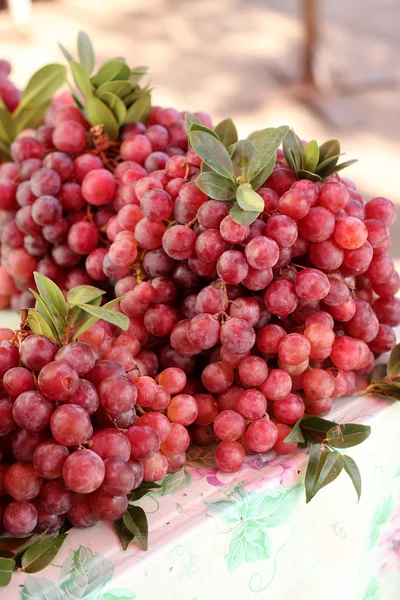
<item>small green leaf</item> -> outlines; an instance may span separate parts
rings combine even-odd
[[[105,294],[105,291],[88,285],[82,285],[73,288],[68,291],[67,297],[67,301],[73,306],[81,304],[85,304],[90,302],[95,299],[100,297]]]
[[[342,455],[344,463],[343,467],[346,472],[349,476],[352,482],[357,494],[358,500],[359,502],[361,495],[361,489],[362,485],[361,480],[361,475],[358,467],[354,460],[350,456],[346,455]]]
[[[148,524],[145,511],[140,506],[129,505],[127,510],[123,516],[123,522],[126,527],[133,535],[138,544],[143,550],[147,550],[148,546]]]
[[[57,64],[48,64],[37,71],[30,79],[26,87],[21,96],[20,104],[12,115],[15,117],[21,113],[24,108],[28,105],[36,104],[41,105],[51,100],[56,91],[60,88],[65,81],[66,77],[66,70],[65,66]]]
[[[289,130],[283,142],[283,150],[285,158],[288,163],[291,167],[294,172],[303,169],[304,165],[303,160],[304,150],[302,142],[293,129],[289,129]]]
[[[130,322],[127,316],[115,311],[108,310],[104,307],[100,307],[94,306],[90,304],[78,304],[79,308],[92,315],[98,318],[98,319],[102,319],[119,327],[124,330],[127,330]]]
[[[343,458],[341,454],[336,451],[328,451],[323,445],[319,444],[312,447],[305,477],[306,503],[310,502],[319,490],[333,481],[337,478],[343,468]]]
[[[9,145],[0,139],[0,154],[2,154],[6,159],[10,159],[11,157]]]
[[[25,538],[26,542],[18,548],[18,549],[14,554],[14,559],[18,562],[16,563],[20,562],[20,558],[23,553],[35,543],[43,539],[47,534],[47,528],[45,531],[38,535],[32,534],[29,538]]]
[[[88,36],[85,32],[81,31],[78,34],[78,54],[80,62],[83,67],[90,76],[95,66],[95,57],[93,47],[91,42]]]
[[[194,131],[202,131],[214,137],[215,137],[215,139],[219,140],[218,134],[213,130],[207,127],[202,124],[193,123],[190,128],[189,133],[189,134]]]
[[[366,425],[358,424],[344,424],[346,425],[337,424],[328,430],[326,437],[327,442],[332,446],[336,448],[347,448],[355,446],[361,443],[368,438],[371,432],[371,427]]]
[[[320,160],[319,164],[318,165],[315,169],[315,173],[321,174],[321,177],[324,177],[324,174],[326,170],[327,172],[333,168],[335,168],[337,164],[340,157],[340,154],[338,154],[333,156],[329,157],[322,161]]]
[[[234,144],[233,151],[231,156],[233,167],[235,177],[247,177],[248,166],[253,155],[255,151],[255,145],[251,141],[247,140],[241,140]]]
[[[8,558],[0,558],[0,587],[5,587],[11,582],[12,572],[15,566],[15,560]]]
[[[319,148],[317,143],[315,140],[311,140],[304,149],[304,154],[303,158],[304,162],[304,170],[311,172],[317,167],[319,160]]]
[[[321,176],[318,174],[302,169],[302,170],[297,171],[297,175],[298,179],[306,179],[314,182],[318,182],[322,180]]]
[[[140,96],[129,108],[126,115],[125,122],[128,123],[135,122],[139,122],[146,123],[149,117],[151,110],[151,96],[149,92]]]
[[[127,81],[123,80],[113,81],[107,82],[99,86],[96,91],[96,96],[100,97],[106,93],[110,93],[114,94],[120,98],[123,98],[132,92],[133,88],[133,85]]]
[[[113,113],[117,121],[119,126],[123,125],[125,121],[127,113],[126,107],[123,101],[116,95],[112,93],[109,92],[101,94],[100,98],[110,109]]]
[[[191,113],[186,113],[185,116],[185,126],[187,134],[189,134],[190,129],[192,125],[192,124],[197,123],[195,124],[203,125],[202,124],[199,118],[195,115]]]
[[[131,68],[131,73],[129,79],[129,80],[133,85],[137,85],[140,81],[147,73],[149,68],[146,66],[140,66],[132,69]]]
[[[93,94],[93,86],[89,76],[87,72],[81,64],[77,62],[73,61],[70,64],[70,66],[72,75],[77,86],[80,91],[86,98],[90,98]]]
[[[369,387],[365,395],[372,395],[386,398],[394,400],[400,400],[400,383],[396,382],[376,382],[373,386]]]
[[[268,178],[272,172],[274,168],[276,160],[276,156],[272,156],[271,160],[269,162],[259,174],[250,181],[252,188],[256,190],[261,187]]]
[[[324,171],[320,171],[319,173],[322,177],[323,179],[335,173],[337,173],[341,171],[358,162],[357,158],[350,160],[335,166],[330,169],[324,169]]]
[[[126,551],[130,543],[133,541],[134,537],[133,533],[127,528],[122,517],[114,522],[115,530],[120,542],[123,551]]]
[[[200,174],[196,180],[197,187],[211,198],[221,201],[229,201],[235,198],[237,187],[233,182],[213,172],[205,172]]]
[[[36,542],[27,550],[25,552],[22,557],[21,564],[24,571],[28,573],[35,573],[43,569],[50,564],[59,551],[67,536],[67,534],[60,534],[54,537],[48,537]]]
[[[291,432],[288,434],[284,440],[285,443],[293,442],[304,443],[305,439],[302,433],[300,428],[302,419],[300,418],[294,425]]]
[[[4,141],[7,145],[11,144],[14,139],[16,134],[15,125],[10,113],[6,108],[0,108],[0,139]]]
[[[319,149],[320,159],[320,163],[332,157],[339,156],[340,152],[340,142],[336,139],[328,140],[321,145],[320,145]]]
[[[265,206],[263,198],[256,192],[252,189],[251,185],[246,183],[241,185],[237,188],[236,197],[237,202],[240,208],[246,211],[252,211],[260,213],[263,212]]]
[[[222,144],[226,147],[230,146],[231,144],[235,144],[238,140],[238,133],[236,127],[231,118],[227,118],[222,121],[215,126],[214,131],[218,136]]]
[[[233,168],[231,159],[226,149],[221,142],[212,135],[203,131],[193,131],[189,136],[190,143],[197,155],[217,173],[223,177],[229,179],[233,179]]]
[[[102,102],[98,97],[93,96],[87,99],[86,108],[89,122],[93,125],[103,125],[106,132],[110,140],[116,140],[118,137],[119,129],[117,121],[113,113],[104,102]]]
[[[238,204],[234,204],[230,209],[229,216],[237,223],[243,225],[249,225],[257,219],[259,215],[259,211],[246,211],[240,208]]]
[[[45,320],[47,324],[50,328],[55,339],[61,339],[64,329],[64,322],[57,313],[53,306],[50,311],[48,306],[41,296],[34,290],[30,288],[30,291],[34,297],[36,301],[35,309]]]
[[[135,89],[129,94],[123,98],[124,102],[127,107],[129,107],[140,98],[144,96],[150,96],[151,90],[151,88],[147,87],[145,88],[139,88]],[[151,96],[150,99],[151,101]]]
[[[129,80],[131,72],[128,66],[124,61],[120,60],[109,60],[101,66],[97,73],[93,76],[92,81],[96,88],[102,84],[108,81],[119,80]]]
[[[302,420],[301,425],[301,429],[303,433],[307,436],[315,436],[324,439],[327,432],[330,428],[334,427],[337,423],[318,417],[307,417]]]
[[[143,482],[140,487],[131,492],[128,496],[128,502],[135,502],[137,501],[146,495],[151,492],[156,492],[161,490],[161,486],[153,482]]]
[[[64,57],[67,61],[69,63],[74,60],[72,56],[69,52],[62,44],[58,42],[58,45]]]
[[[375,365],[370,374],[368,380],[369,384],[375,383],[378,382],[383,379],[387,376],[387,365],[382,363]]]
[[[58,339],[54,334],[52,329],[44,317],[40,314],[38,310],[32,308],[28,308],[28,324],[32,332],[39,335],[46,337],[56,343],[57,343]]]
[[[249,140],[256,146],[260,143],[266,138],[273,132],[275,128],[271,127],[270,128],[266,128],[255,132],[249,135],[247,139]]]
[[[40,105],[26,106],[13,120],[16,135],[27,128],[36,128],[41,122],[45,113],[49,105],[49,101],[44,104]]]
[[[256,145],[256,150],[253,155],[249,164],[247,176],[250,181],[254,179],[266,166],[270,162],[273,157],[276,157],[276,152],[286,136],[289,129],[287,126],[282,126],[273,130],[273,132],[266,136],[257,140]]]
[[[61,291],[53,281],[37,272],[34,272],[34,277],[37,288],[43,300],[53,315],[53,310],[49,307],[52,305],[59,316],[66,318],[68,311],[67,304]]]
[[[90,316],[92,317],[87,318],[83,324],[79,328],[75,333],[73,337],[74,342],[78,337],[84,333],[98,321],[100,317],[94,316]],[[105,310],[109,310],[119,302],[120,302],[121,298],[119,297],[110,301],[101,307]],[[75,306],[74,310],[77,308]],[[87,315],[87,311],[82,311],[86,312]]]

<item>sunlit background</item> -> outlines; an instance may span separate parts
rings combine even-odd
[[[13,81],[22,87],[32,72],[46,62],[63,60],[57,46],[58,40],[73,53],[78,31],[83,28],[94,42],[98,63],[114,56],[126,56],[131,65],[149,65],[155,104],[209,112],[216,120],[229,116],[235,119],[241,134],[267,125],[286,124],[292,125],[302,138],[323,141],[331,137],[340,138],[347,159],[358,158],[360,162],[349,169],[347,175],[353,177],[364,196],[385,195],[400,205],[399,167],[400,161],[400,99],[399,94],[400,56],[400,2],[396,0],[308,0],[320,13],[319,26],[320,44],[315,60],[315,73],[321,90],[301,84],[303,50],[305,34],[303,14],[307,0],[51,0],[45,1],[13,0],[0,0],[0,55],[13,63]],[[393,254],[400,260],[400,236],[393,235]],[[396,228],[400,234],[400,218]]]

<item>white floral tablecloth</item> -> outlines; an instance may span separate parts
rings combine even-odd
[[[372,434],[363,444],[349,450],[361,470],[363,490],[359,504],[349,478],[344,474],[324,489],[307,506],[302,484],[307,456],[302,449],[285,458],[272,453],[249,457],[245,469],[233,475],[223,473],[214,468],[210,449],[199,449],[191,454],[190,463],[183,471],[167,476],[160,490],[141,499],[139,503],[147,511],[149,522],[149,550],[145,553],[133,543],[124,553],[111,526],[102,523],[88,530],[71,530],[61,550],[50,566],[36,575],[14,573],[11,585],[0,591],[0,600],[222,600],[338,600],[400,600],[400,477],[399,438],[400,404],[376,398],[339,399],[328,418],[340,422],[359,422],[372,424]],[[0,326],[6,325],[0,314]]]

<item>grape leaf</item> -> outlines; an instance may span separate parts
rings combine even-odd
[[[103,590],[107,582],[111,580],[114,572],[114,566],[112,562],[99,554],[93,552],[88,548],[81,546],[76,550],[71,551],[61,570],[61,581],[60,586],[65,594],[65,598],[71,599],[90,600],[97,598],[98,594]]]
[[[5,108],[0,107],[0,139],[1,139],[8,144],[11,144],[16,134],[14,122],[9,111]]]
[[[237,188],[236,197],[237,202],[240,208],[245,211],[252,211],[260,213],[264,211],[264,201],[262,197],[256,192],[252,188],[250,184],[242,184]]]
[[[387,374],[391,377],[395,375],[400,372],[400,344],[397,344],[391,351],[387,365]]]
[[[185,116],[185,126],[187,134],[189,134],[190,129],[193,123],[194,124],[195,123],[200,125],[202,124],[199,118],[195,115],[191,113],[186,113]]]
[[[357,494],[358,500],[359,502],[361,495],[361,489],[362,485],[361,480],[361,475],[358,467],[354,460],[350,456],[346,455],[342,455],[344,463],[343,467],[346,472],[349,476],[352,482]]]
[[[81,335],[85,332],[100,319],[98,316],[91,316],[85,321],[75,333],[73,337],[73,342]],[[109,310],[119,302],[122,298],[118,297],[103,305],[102,308],[105,310]],[[87,313],[89,311],[83,311]]]
[[[124,330],[127,330],[130,322],[128,317],[121,313],[115,311],[107,310],[104,306],[100,307],[94,306],[90,304],[79,304],[78,307],[88,313],[94,316],[104,320],[110,323],[119,327]]]
[[[217,173],[223,177],[229,179],[233,179],[233,168],[231,159],[226,149],[221,142],[212,135],[203,131],[194,131],[189,134],[189,139],[192,146],[197,155]]]
[[[190,128],[189,134],[190,133],[194,131],[202,131],[214,137],[215,137],[215,139],[219,140],[218,134],[213,130],[205,126],[201,123],[200,124],[194,123],[193,123]]]
[[[58,339],[53,333],[52,329],[44,317],[40,314],[38,310],[30,308],[28,311],[28,324],[30,329],[32,333],[46,337],[56,343],[57,343]]]
[[[106,93],[110,93],[114,94],[120,98],[123,98],[132,92],[134,86],[130,82],[123,80],[112,81],[106,82],[98,87],[95,92],[98,97]]]
[[[289,129],[289,126],[281,126],[276,128],[269,134],[263,137],[259,137],[255,143],[256,149],[249,164],[247,175],[249,181],[253,180],[266,166],[275,155],[276,157],[276,152],[286,136]]]
[[[336,448],[347,448],[355,446],[361,443],[368,438],[371,432],[371,427],[366,425],[358,424],[337,424],[328,430],[326,437],[328,444]]]
[[[113,113],[116,119],[119,126],[123,125],[126,119],[127,111],[126,107],[123,101],[116,95],[110,92],[107,92],[100,95],[100,99],[108,106]]]
[[[129,505],[127,510],[123,516],[123,523],[133,535],[135,540],[143,550],[148,550],[148,524],[145,511],[140,506]]]
[[[200,174],[196,180],[197,187],[211,198],[221,201],[229,201],[235,198],[237,187],[233,182],[213,172],[205,172]]]
[[[263,185],[273,171],[275,165],[276,159],[275,154],[271,159],[257,176],[253,178],[250,182],[254,190],[256,190]]]
[[[129,80],[130,74],[130,70],[128,65],[122,60],[114,60],[116,59],[105,62],[98,71],[92,78],[93,85],[97,88],[102,84],[108,81],[119,80]]]
[[[255,151],[255,145],[249,140],[241,140],[233,145],[233,151],[231,156],[233,167],[234,173],[236,177],[246,177],[249,163]]]
[[[43,569],[52,562],[53,558],[57,555],[68,534],[58,534],[60,535],[45,538],[37,541],[28,548],[22,556],[21,563],[23,570],[28,573],[35,573]]]
[[[320,163],[325,160],[334,157],[339,157],[340,153],[340,142],[336,139],[328,140],[319,146]]]
[[[311,140],[304,149],[304,153],[303,157],[304,163],[304,170],[311,172],[317,167],[319,160],[319,148],[317,143],[315,140]]]
[[[330,451],[321,444],[314,444],[311,450],[305,478],[306,503],[309,503],[319,490],[333,481],[337,478],[343,468],[344,464],[342,455],[336,451]]]
[[[283,150],[285,158],[288,163],[291,167],[294,172],[296,172],[304,167],[303,162],[304,149],[301,140],[294,131],[294,130],[290,128],[283,142]]]
[[[75,306],[79,304],[83,304],[88,303],[97,298],[105,294],[105,291],[92,286],[86,285],[80,285],[82,286],[77,286],[68,291],[67,300],[71,305]]]
[[[117,121],[113,113],[105,103],[95,96],[92,96],[87,99],[86,106],[86,110],[89,122],[94,126],[97,125],[102,125],[110,140],[116,140],[118,137],[119,129]]]
[[[27,105],[37,104],[41,105],[50,101],[55,93],[65,81],[66,77],[66,67],[55,63],[46,65],[37,71],[30,79],[21,96],[20,104],[14,112],[13,117],[18,116]]]
[[[231,118],[227,118],[222,121],[215,126],[214,130],[223,145],[227,147],[237,142],[238,140],[238,135],[236,127],[233,122]]]
[[[290,433],[285,437],[284,442],[286,443],[293,442],[304,443],[305,439],[301,431],[301,423],[302,419],[300,418],[294,425]]]
[[[12,572],[15,566],[15,560],[8,558],[0,558],[0,587],[5,587],[11,582]]]
[[[94,68],[95,64],[95,57],[93,47],[91,42],[88,36],[85,32],[81,31],[78,34],[78,54],[80,62],[82,66],[90,76]]]
[[[27,106],[13,119],[13,123],[15,128],[15,134],[19,133],[25,129],[30,128],[36,128],[40,123],[49,105],[49,102],[39,105]]]
[[[151,98],[150,93],[144,93],[130,106],[127,112],[125,119],[125,123],[136,122],[140,122],[145,123],[150,115],[151,109]]]
[[[71,73],[78,88],[83,95],[87,98],[91,97],[93,94],[93,86],[88,74],[84,67],[78,62],[72,61],[70,64]]]
[[[237,223],[243,225],[249,225],[257,219],[259,215],[259,211],[246,211],[240,208],[239,204],[235,204],[230,208],[229,216]]]
[[[52,306],[59,316],[66,318],[68,310],[66,302],[62,293],[58,286],[48,278],[34,271],[34,277],[37,288],[42,298],[53,315]]]

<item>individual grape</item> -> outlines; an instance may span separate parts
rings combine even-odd
[[[35,502],[36,506],[35,506],[38,515],[37,522],[35,529],[35,533],[41,533],[46,532],[47,534],[51,534],[58,533],[63,524],[65,520],[63,515],[59,515],[51,514],[47,513],[41,506],[40,502]]]
[[[63,466],[63,480],[70,490],[79,493],[88,494],[99,488],[103,482],[105,475],[105,468],[104,463],[100,456],[91,450],[85,449],[73,452],[66,460]]]
[[[160,449],[160,440],[155,430],[150,427],[143,425],[135,425],[128,428],[127,436],[131,445],[131,458],[142,461],[152,457]]]
[[[295,423],[303,417],[305,410],[304,403],[300,397],[295,394],[290,393],[287,397],[276,400],[273,404],[273,412],[276,418],[281,422],[290,425]]]
[[[128,500],[126,495],[112,495],[101,489],[96,489],[90,496],[90,506],[94,514],[100,519],[114,521],[122,517],[128,506]]]
[[[173,455],[167,455],[166,457],[168,465],[168,473],[174,473],[178,471],[185,465],[186,461],[186,454],[187,453],[184,452]]]
[[[279,246],[274,240],[263,236],[255,236],[246,246],[245,251],[246,259],[250,266],[256,269],[265,269],[273,267],[277,263],[279,256]]]
[[[340,267],[344,259],[345,253],[333,240],[329,239],[322,242],[311,244],[309,251],[310,258],[313,264],[319,269],[326,271],[334,271]]]
[[[219,349],[219,356],[215,356],[223,362],[233,368],[238,368],[242,360],[249,355],[249,351],[244,353],[237,353],[230,350],[225,346],[221,346]],[[216,362],[215,360],[210,362]]]
[[[195,316],[190,322],[187,333],[188,341],[195,346],[203,350],[211,348],[216,345],[219,339],[220,331],[220,322],[207,313],[203,313]]]
[[[298,365],[289,365],[278,359],[278,364],[279,368],[285,370],[291,377],[295,377],[303,373],[308,368],[309,364],[309,359],[307,359],[303,362]]]
[[[147,329],[151,334],[157,337],[163,337],[170,334],[177,321],[177,315],[175,309],[165,304],[154,304],[148,308],[144,317],[144,322]]]
[[[365,206],[366,214],[367,219],[375,219],[383,222],[386,227],[390,227],[394,222],[396,218],[396,208],[394,204],[388,199],[384,197],[376,197],[367,202]]]
[[[96,362],[94,366],[86,375],[87,378],[95,387],[99,387],[102,381],[110,377],[117,376],[125,376],[125,371],[121,364],[113,360],[101,360]],[[99,345],[104,341],[103,336]],[[105,332],[102,330],[102,335]]]
[[[320,271],[316,269],[310,269],[306,268],[297,273],[294,284],[296,293],[298,297],[307,300],[319,301],[325,297],[329,292],[330,286],[329,279]]]
[[[99,235],[96,226],[89,222],[79,221],[71,226],[68,235],[68,244],[70,248],[75,254],[82,255],[86,255],[95,250],[99,240]]]
[[[228,246],[227,242],[222,237],[218,230],[214,229],[208,229],[200,234],[197,239],[195,246],[195,251],[198,258],[210,263],[216,263],[223,252],[227,250]]]
[[[34,498],[39,494],[42,484],[42,478],[37,473],[33,465],[27,463],[15,462],[9,466],[5,474],[4,485],[7,492],[12,498],[20,502],[28,501]]]
[[[331,182],[323,185],[320,190],[319,197],[319,204],[325,208],[335,213],[342,209],[344,209],[350,197],[350,195],[346,187],[342,183],[336,182]]]
[[[282,280],[275,280],[269,286],[265,295],[265,305],[269,311],[279,317],[285,317],[292,313],[296,309],[298,302],[298,298],[295,292],[295,286],[290,281]]]
[[[330,325],[328,325],[322,322],[315,322],[306,326],[303,336],[309,341],[311,349],[311,354],[316,350],[329,347],[333,344],[335,337],[334,333]]]
[[[213,200],[209,200],[203,203],[199,208],[197,213],[198,221],[203,228],[212,229],[218,229],[222,221],[228,214],[228,208],[225,203],[219,201]]]
[[[263,358],[256,356],[248,356],[241,361],[239,365],[238,371],[241,382],[251,387],[258,387],[267,379],[268,373],[268,367],[266,362]]]
[[[322,414],[328,412],[331,408],[333,404],[334,398],[327,398],[323,400],[310,400],[306,399],[306,407],[307,413],[312,414]]]
[[[312,400],[322,400],[330,397],[334,394],[335,388],[335,383],[329,372],[319,368],[308,370],[304,375],[303,382],[304,391],[308,398]]]
[[[306,327],[307,327],[315,323],[321,323],[327,325],[333,329],[334,325],[334,321],[331,315],[325,311],[321,310],[307,316],[305,323]]]
[[[20,427],[30,432],[38,432],[44,429],[49,424],[51,415],[53,411],[53,407],[50,401],[34,390],[25,392],[24,392],[18,396],[13,405],[13,419]]]
[[[193,422],[197,425],[206,426],[213,422],[219,411],[218,403],[216,401],[210,394],[195,394],[194,397],[196,401],[197,405],[198,413],[195,421]]]
[[[100,456],[104,460],[111,458],[118,458],[125,462],[129,460],[131,452],[131,447],[130,442],[127,436],[119,430],[110,428],[111,429],[103,429],[95,432],[92,438],[91,450]]]
[[[40,444],[39,444],[34,453],[33,462],[36,472],[42,477],[49,480],[61,477],[63,465],[66,459],[69,455],[68,449],[64,446],[52,440],[46,440]]]
[[[104,379],[100,384],[98,390],[100,405],[108,412],[112,414],[116,414],[124,412],[131,409],[135,405],[138,394],[135,385],[126,377],[118,375]]]
[[[92,348],[89,344],[79,341],[75,341],[65,346],[61,347],[55,355],[54,360],[58,362],[62,362],[66,363],[80,375],[84,375],[90,371],[95,366],[96,358]]]
[[[13,367],[5,373],[2,383],[6,394],[12,398],[16,398],[22,393],[35,389],[35,381],[33,375],[29,370],[22,367]]]
[[[245,458],[245,451],[242,445],[236,441],[223,441],[218,446],[215,455],[215,462],[218,469],[227,472],[236,472],[243,466]]]
[[[186,375],[183,370],[178,368],[171,367],[161,371],[158,377],[158,383],[162,386],[167,389],[170,394],[178,394],[182,391],[186,384],[187,379]]]
[[[190,442],[190,438],[186,428],[184,426],[177,423],[171,423],[171,432],[166,440],[162,443],[161,447],[161,451],[166,455],[172,455],[180,453],[186,451],[189,446]]]
[[[285,330],[281,326],[273,324],[269,324],[258,330],[256,338],[256,344],[259,350],[264,354],[273,356],[278,354],[278,347],[281,339],[287,335]]]
[[[268,269],[260,270],[249,267],[247,277],[243,280],[242,284],[247,288],[254,291],[264,290],[271,282],[273,278],[273,273],[272,269]]]
[[[158,452],[150,458],[143,461],[144,470],[143,481],[148,481],[152,482],[161,480],[165,477],[168,471],[168,463],[167,458],[160,452]]]
[[[44,395],[51,400],[56,401],[60,401],[65,400],[77,390],[79,383],[79,378],[78,373],[65,362],[61,362],[53,361],[44,366],[39,373],[38,382],[39,388]]]
[[[344,249],[353,250],[359,248],[367,241],[368,235],[368,230],[362,221],[353,217],[346,217],[339,220],[335,226],[334,237],[337,244]]]
[[[279,210],[282,215],[285,215],[295,220],[301,219],[306,216],[310,209],[310,204],[305,193],[299,189],[291,188],[280,197],[278,205]]]
[[[72,506],[72,493],[65,487],[61,481],[55,481],[44,484],[40,491],[40,504],[42,509],[48,513],[52,514],[61,515],[65,514]]]
[[[276,442],[272,449],[278,454],[283,455],[287,455],[292,453],[298,447],[298,442],[285,442],[285,438],[291,433],[292,429],[291,427],[287,425],[282,423],[277,424],[278,433],[278,437]]]
[[[392,350],[396,343],[396,337],[395,333],[391,327],[387,325],[383,324],[379,324],[378,332],[371,342],[370,340],[369,346],[372,352],[379,354]]]
[[[351,296],[347,301],[342,304],[337,306],[333,306],[329,307],[329,311],[334,319],[341,322],[346,322],[353,318],[356,310],[356,304]]]
[[[338,306],[344,303],[349,299],[350,295],[350,291],[348,286],[344,282],[339,279],[333,278],[329,278],[330,287],[328,295],[324,297],[324,303],[330,306]]]
[[[220,233],[222,237],[225,241],[233,244],[237,244],[242,242],[246,239],[249,234],[250,230],[249,226],[245,225],[241,225],[235,222],[230,216],[226,216],[221,222],[219,228]]]
[[[397,326],[400,322],[400,299],[396,298],[379,298],[373,303],[373,308],[380,323],[393,327]]]
[[[50,424],[51,432],[55,440],[61,444],[67,446],[75,446],[83,443],[89,440],[93,434],[93,430],[89,415],[84,409],[77,405],[70,404],[58,406],[51,415]]]
[[[234,250],[227,250],[219,257],[217,264],[217,271],[219,276],[225,283],[235,285],[241,283],[247,276],[249,268],[245,258],[241,252]]]
[[[284,215],[275,215],[270,217],[266,224],[266,236],[275,241],[280,248],[288,248],[293,245],[296,240],[298,234],[298,230],[295,221],[288,216]]]
[[[250,449],[255,452],[266,452],[272,448],[276,442],[278,437],[278,431],[276,426],[273,422],[266,418],[262,418],[251,422],[246,431],[245,438],[247,444]]]
[[[285,336],[280,342],[278,348],[278,356],[280,360],[286,364],[293,366],[301,364],[309,357],[311,349],[310,343],[306,337],[301,334],[296,333],[292,333]]]
[[[345,371],[351,371],[357,369],[361,357],[360,342],[348,336],[344,335],[336,338],[332,347],[331,360],[336,367]]]
[[[44,155],[45,150],[43,144],[37,140],[29,136],[17,139],[11,144],[10,149],[11,156],[14,161],[18,163],[22,163],[25,160],[32,158],[37,158],[42,159]]]
[[[237,411],[247,420],[253,421],[264,416],[267,408],[267,402],[265,396],[259,391],[255,389],[247,389],[241,394],[237,402]],[[223,411],[221,414],[228,411]],[[216,432],[219,438],[218,433]]]
[[[308,214],[298,222],[299,231],[304,238],[309,241],[315,243],[323,242],[329,239],[335,228],[335,219],[332,213],[322,206],[315,206],[310,209]]]
[[[372,283],[384,283],[392,277],[395,270],[393,258],[389,255],[385,255],[380,257],[373,257],[365,274]]]
[[[221,325],[220,336],[221,343],[230,351],[238,354],[242,354],[251,350],[255,343],[256,337],[254,330],[248,322],[243,319],[236,318],[232,318]]]
[[[168,418],[172,423],[176,423],[187,426],[194,422],[196,420],[198,413],[198,409],[196,401],[193,396],[186,394],[179,394],[171,399],[167,409],[167,414]]]
[[[146,218],[142,218],[137,224],[135,228],[135,237],[138,244],[147,250],[153,250],[159,248],[162,244],[163,235],[166,231],[166,228],[164,224],[160,222],[155,222],[151,221]]]
[[[90,497],[87,493],[82,494],[73,494],[73,501],[72,506],[67,513],[66,516],[69,522],[76,528],[86,528],[91,527],[97,523],[99,519],[96,514],[92,511]]]
[[[7,340],[0,340],[0,380],[4,377],[5,373],[11,369],[18,366],[19,362],[19,352],[17,347],[13,345]]]
[[[290,394],[292,387],[292,381],[290,375],[285,371],[281,369],[270,369],[267,379],[260,385],[260,390],[267,399],[271,401],[275,401],[284,398]]]
[[[81,152],[86,147],[86,132],[83,126],[76,121],[66,120],[67,121],[62,121],[54,128],[52,136],[52,141],[55,147],[62,152],[69,153]]]
[[[99,398],[95,386],[90,382],[84,379],[80,379],[78,387],[74,394],[67,399],[67,404],[76,404],[82,408],[90,415],[94,414],[97,410],[99,406]]]
[[[382,283],[372,283],[372,288],[375,293],[379,296],[383,298],[389,298],[397,294],[400,288],[400,276],[395,270],[392,275],[389,279]],[[4,378],[3,381],[4,384]]]
[[[250,297],[239,297],[233,302],[231,304],[229,308],[229,315],[246,321],[253,327],[257,324],[260,318],[260,307],[258,303],[254,298]]]
[[[34,505],[29,502],[25,502],[11,501],[5,509],[3,519],[3,525],[7,532],[14,536],[26,535],[32,532],[36,526],[38,518],[38,513]]]
[[[246,427],[246,422],[242,415],[232,410],[224,410],[217,415],[214,421],[214,432],[219,439],[223,441],[237,441],[243,434]]]
[[[149,412],[144,414],[141,418],[136,421],[136,425],[145,425],[150,427],[156,431],[159,437],[161,445],[165,441],[171,432],[171,424],[167,417],[161,413],[155,412]]]

